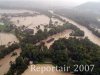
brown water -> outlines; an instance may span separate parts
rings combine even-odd
[[[86,38],[87,36],[90,40],[91,41],[96,44],[100,46],[100,38],[95,35],[89,30],[84,26],[81,25],[72,20],[67,18],[54,13],[52,10],[52,14],[56,15],[62,18],[63,19],[64,19],[70,23],[71,23],[79,28],[84,31],[85,35]]]
[[[66,19],[64,20],[68,21],[79,28],[84,31],[86,37],[87,37],[94,43],[99,45],[100,47],[100,38],[95,35],[89,30],[84,26],[81,25],[72,20],[61,16],[61,18]]]
[[[47,16],[43,15],[38,15],[34,17],[13,17],[12,16],[11,21],[18,26],[23,26],[21,25],[29,26],[30,29],[31,27],[31,29],[36,26],[42,24],[48,24],[49,22],[49,18]],[[16,21],[19,20],[19,23]]]
[[[59,25],[63,25],[65,23],[56,18],[52,18],[53,24]],[[57,23],[56,24],[56,22],[57,22]]]
[[[16,49],[14,52],[17,52],[17,55],[12,57],[11,56],[13,52],[3,58],[3,59],[0,60],[0,75],[5,75],[3,74],[7,73],[7,71],[8,71],[10,67],[10,63],[8,62],[12,61],[16,61],[15,60],[20,54],[21,50],[20,49]]]
[[[50,18],[44,15],[36,15],[38,16],[28,17],[11,17],[11,21],[17,26],[23,26],[23,25],[31,29],[34,29],[34,33],[38,32],[37,31],[36,26],[40,25],[40,29],[44,30],[44,25],[48,25],[50,20]],[[53,23],[57,22],[56,25],[62,25],[64,23],[59,20],[55,18],[52,18]],[[19,23],[18,21],[19,19]]]
[[[31,17],[11,17],[11,21],[16,25],[19,26],[23,26],[24,25],[31,29],[35,29],[35,31],[37,31],[36,28],[33,28],[39,25],[42,27],[40,27],[43,31],[44,27],[41,25],[44,25],[49,24],[50,18],[46,17],[48,16],[42,15],[37,15],[39,16]],[[11,53],[3,58],[3,59],[0,60],[0,75],[3,75],[8,71],[10,67],[9,62],[11,61],[15,61],[15,60],[19,55],[20,54],[21,50],[19,49],[20,50],[16,50],[13,52],[17,52],[18,55],[16,56],[11,57],[12,53]],[[0,33],[0,44],[2,45],[6,45],[10,42],[14,43],[12,42],[15,42],[13,41],[18,42],[18,40],[13,34],[7,33]],[[27,12],[34,13],[32,11],[22,10],[21,11],[17,10],[0,10],[1,15],[3,13],[16,13],[14,14],[18,13],[22,13]],[[68,36],[69,33],[71,32],[69,29],[69,31],[65,31],[61,33],[57,34],[51,37],[55,38],[55,40],[56,40],[62,37]],[[55,18],[52,18],[53,22],[57,21],[59,25],[63,23],[59,20]],[[52,75],[50,74],[58,75],[64,75],[64,74],[56,72],[49,74]],[[28,75],[26,74],[31,75],[26,69],[25,75]],[[45,44],[49,47],[54,41],[50,44]],[[34,74],[36,75],[37,73],[37,75],[41,74],[39,72]],[[65,32],[69,32],[68,33],[68,35],[67,33],[65,35]],[[19,20],[19,23],[16,21]],[[50,36],[47,40],[50,38],[51,38]],[[48,74],[48,73],[49,72],[45,73]],[[39,65],[42,66],[44,65]],[[47,66],[46,64],[45,66]]]
[[[73,31],[71,30],[66,30],[62,32],[49,37],[45,40],[42,41],[46,43],[45,44],[47,47],[48,49],[54,42],[54,41],[59,39],[60,38],[69,38],[71,36],[69,34]],[[54,40],[52,42],[48,43],[47,44],[47,40],[52,39],[50,38],[54,38]]]
[[[12,44],[15,40],[15,42],[19,42],[15,35],[14,35],[10,33],[0,33],[0,45],[7,45],[10,41]]]
[[[34,33],[38,32],[37,31],[36,26],[40,25],[40,29],[44,30],[44,26],[42,25],[46,25],[49,24],[49,20],[50,20],[47,16],[43,15],[36,15],[38,16],[30,17],[12,17],[11,20],[16,26],[23,26],[23,25],[31,29],[34,29]],[[19,23],[17,22],[19,19]]]
[[[15,61],[15,60],[19,55],[21,51],[20,49],[16,50],[13,52],[17,52],[18,55],[16,56],[11,57],[12,53],[11,53],[0,60],[0,75],[4,75],[4,73],[5,73],[9,70],[10,66],[9,62],[11,61]],[[0,45],[6,45],[7,46],[10,41],[11,43],[10,44],[14,42],[19,42],[15,35],[14,35],[10,33],[0,33]]]
[[[23,17],[22,18],[20,17],[14,17],[10,20],[12,21],[18,26],[24,25],[27,26],[32,29],[33,28],[36,26],[40,25],[41,24],[48,24],[50,19],[46,16],[42,15],[39,15],[35,17],[25,17],[27,18]],[[85,27],[80,25],[73,21],[69,19],[65,18],[61,16],[63,18],[67,20],[65,21],[70,21],[68,22],[72,23],[78,27],[85,32],[85,36],[89,36],[87,37],[93,42],[99,45],[100,45],[100,38],[96,37],[93,33],[92,35],[92,32]],[[11,54],[9,54],[9,55],[4,58],[5,59],[0,60],[0,65],[2,65],[0,68],[0,75],[4,75],[4,72],[5,74],[8,70],[10,66],[9,63],[11,60],[15,60],[17,56],[15,57],[11,57]],[[63,32],[49,37],[45,40],[42,40],[46,42],[47,40],[51,38],[55,38],[55,40],[59,39],[60,38],[64,38],[62,37],[68,38],[70,33],[73,31],[71,30],[67,30]],[[30,67],[29,65],[29,68],[21,75],[41,75],[41,72],[31,72]],[[46,72],[42,75],[71,75],[73,74],[68,74],[70,73],[66,74],[61,72],[57,72],[56,71],[52,72]],[[35,66],[52,66],[54,65],[48,64],[42,64],[40,65],[41,64]],[[52,43],[47,43],[45,44],[49,49],[50,46],[54,41],[50,42]],[[17,23],[17,21],[18,20],[21,22]],[[18,50],[19,53],[18,54],[21,52],[19,51]]]
[[[50,11],[51,13],[60,17],[63,19],[64,19],[70,23],[71,23],[79,28],[84,31],[85,35],[86,38],[87,36],[90,40],[91,41],[96,44],[100,46],[100,38],[95,35],[89,30],[84,26],[81,25],[72,20],[67,18],[54,13],[51,9]]]

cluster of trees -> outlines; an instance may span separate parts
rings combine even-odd
[[[0,59],[4,57],[10,53],[14,51],[14,50],[19,48],[19,45],[16,43],[15,43],[11,44],[11,45],[7,47],[3,46],[0,47]]]
[[[35,35],[31,34],[24,35],[23,39],[20,41],[22,42],[35,44],[38,42],[39,42],[44,39],[47,38],[48,35],[47,32],[46,28],[43,32],[40,28]]]
[[[23,39],[21,40],[22,42],[36,44],[37,42],[41,42],[40,41],[45,39],[49,36],[51,36],[58,33],[62,32],[67,29],[71,29],[75,32],[71,33],[72,36],[84,36],[84,32],[75,26],[70,23],[66,23],[62,26],[58,25],[60,26],[54,26],[51,28],[50,28],[49,32],[47,28],[43,29],[45,30],[43,32],[40,28],[35,35],[31,34],[28,34],[24,35]]]
[[[84,36],[84,31],[81,30],[74,25],[70,23],[66,23],[63,25],[65,29],[72,29],[74,31],[69,35],[74,36]]]
[[[84,31],[82,31],[78,29],[74,31],[69,35],[72,36],[84,36]]]
[[[10,66],[11,66],[8,72],[6,72],[8,73],[4,75],[21,75],[21,73],[23,73],[28,67],[28,65],[26,59],[24,59],[20,56],[14,61],[16,62],[10,62]]]
[[[74,74],[87,75],[99,75],[100,73],[100,46],[97,45],[92,43],[88,38],[82,39],[71,38],[67,39],[63,38],[61,39],[60,39],[54,42],[52,46],[50,48],[52,52],[51,51],[52,55],[52,60],[54,64],[61,67],[62,65],[62,67],[65,66],[69,66],[71,67],[70,71],[76,73]],[[76,65],[74,64],[81,65],[88,65],[93,64],[95,66],[92,72],[90,70],[88,71],[82,70],[84,71],[80,71],[79,67],[77,72],[73,71],[75,70],[75,67],[72,65]]]
[[[34,34],[34,30],[33,29],[29,29],[23,25],[24,26],[16,27],[18,26],[14,26],[13,31],[13,32],[19,40],[20,41],[22,41],[20,40],[24,38],[22,37],[26,37],[28,35],[33,35]]]
[[[50,57],[50,52],[46,46],[45,47],[44,43],[40,43],[42,44],[36,46],[35,44],[34,46],[31,44],[26,44],[22,46],[22,51],[21,55],[24,59],[27,58],[29,60],[33,61],[33,63],[41,63],[45,62],[46,59]]]
[[[18,75],[22,74],[27,68],[29,64],[30,60],[31,61],[35,64],[40,63],[44,63],[48,61],[51,62],[51,60],[53,64],[59,67],[71,66],[71,67],[70,71],[76,73],[74,74],[87,75],[99,75],[100,73],[100,64],[99,66],[100,60],[99,61],[100,57],[100,46],[97,45],[92,43],[88,38],[82,39],[71,38],[67,39],[64,38],[60,39],[54,42],[50,48],[51,49],[47,49],[47,48],[42,41],[41,44],[37,45],[30,44],[22,42],[21,44],[21,48],[22,50],[21,55],[17,58],[15,62],[11,62],[11,66],[7,74],[5,75],[14,75],[16,73]],[[81,65],[87,65],[94,64],[95,66],[92,72],[91,71],[85,72],[87,71],[81,71],[80,72],[79,67],[78,69],[79,71],[75,72],[74,69],[76,68],[72,66],[76,64],[79,65],[83,64]]]
[[[34,45],[32,44],[21,43],[21,47],[22,51],[20,55],[16,60],[15,62],[10,62],[11,66],[8,72],[6,72],[8,73],[4,75],[12,75],[17,74],[15,75],[20,75],[27,69],[29,64],[30,64],[30,60],[31,61],[35,64],[40,63],[45,63],[46,60],[48,60],[48,58],[52,57],[50,55],[50,51],[46,48],[48,47],[44,46],[44,43],[41,43],[41,44],[37,46],[36,45],[32,46]]]

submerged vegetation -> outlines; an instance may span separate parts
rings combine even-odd
[[[14,51],[14,50],[19,48],[19,45],[16,43],[14,43],[8,46],[9,47],[1,46],[0,51],[0,59],[3,58],[10,53]]]

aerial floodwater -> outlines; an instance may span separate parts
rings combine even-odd
[[[10,33],[0,33],[0,45],[7,45],[9,43],[19,42],[15,35],[14,35]]]
[[[10,67],[10,63],[11,61],[15,61],[15,60],[20,54],[21,50],[19,49],[15,49],[17,50],[13,51],[17,53],[17,55],[12,57],[12,53],[14,52],[12,52],[6,56],[2,59],[0,61],[0,75],[5,75],[3,74],[7,73],[7,71],[8,71]]]
[[[49,24],[50,18],[44,15],[38,15],[36,16],[32,16],[34,17],[29,16],[25,17],[10,17],[10,21],[14,23],[17,27],[23,26],[23,25],[29,28],[30,29],[34,29],[35,34],[37,30],[36,27],[36,26],[40,25],[40,29],[44,30],[44,26],[42,25],[46,25]],[[18,49],[13,52],[17,52],[17,56],[11,57],[12,53],[11,53],[3,58],[3,59],[0,60],[0,75],[4,75],[9,70],[10,66],[9,62],[11,61],[15,61],[16,58],[20,55],[21,49]],[[3,45],[8,45],[8,43],[10,43],[19,42],[17,38],[14,34],[10,33],[5,33],[1,32],[0,35],[0,44]],[[47,38],[48,39],[42,40],[45,42],[49,39],[51,38],[55,38],[55,39],[54,41],[50,43],[46,43],[45,45],[49,48],[55,40],[59,40],[57,39],[67,37],[68,39],[70,32],[71,34],[72,30],[65,30],[65,31],[54,35]],[[0,11],[1,15],[3,13],[9,14],[8,13],[12,14],[10,13],[14,14],[27,12],[32,13],[32,11],[22,10],[23,11],[19,10],[2,10],[4,9],[0,10],[1,12]],[[54,71],[56,72],[52,72],[50,73],[51,72],[46,72],[45,75],[49,74],[48,73],[51,75],[51,74],[54,75],[66,75],[65,73],[59,72]],[[59,25],[63,25],[63,22],[56,18],[52,18],[53,23],[58,22],[57,24]],[[30,69],[28,69],[21,75],[28,75],[26,74],[33,75],[33,72],[30,72]],[[37,65],[40,66],[51,66],[51,67],[54,65],[46,64],[47,65],[43,64],[45,65]],[[34,73],[34,75],[41,75],[41,74],[39,71],[38,73]],[[71,75],[69,74],[67,74],[67,75]]]
[[[87,28],[86,27],[79,24],[72,20],[65,17],[58,15],[63,19],[64,19],[70,23],[71,23],[79,28],[84,31],[85,35],[86,38],[87,36],[90,40],[91,41],[96,44],[100,46],[100,38],[95,35]]]
[[[100,23],[100,0],[0,0],[0,75],[100,75]]]

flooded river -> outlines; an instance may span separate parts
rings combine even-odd
[[[5,73],[9,70],[10,66],[9,62],[11,61],[15,61],[15,60],[19,55],[21,51],[22,50],[18,49],[14,51],[15,52],[17,52],[17,55],[12,57],[11,56],[13,52],[4,57],[4,59],[3,57],[0,61],[0,75],[4,75],[4,73]],[[19,42],[15,35],[14,35],[10,33],[0,33],[0,45],[6,45],[7,46],[10,41],[10,44],[14,42]]]
[[[56,15],[65,20],[69,22],[70,23],[71,23],[79,28],[84,31],[85,35],[86,38],[87,36],[90,40],[91,41],[96,44],[100,46],[100,38],[95,35],[89,30],[87,30],[89,29],[84,26],[79,24],[72,20],[67,18],[54,13],[52,10],[48,11],[52,13],[50,14]]]
[[[72,20],[67,18],[54,13],[52,10],[52,13],[50,9],[50,11],[51,13],[58,16],[63,19],[69,22],[70,23],[71,23],[79,28],[84,31],[85,35],[86,38],[87,36],[90,40],[91,41],[96,44],[100,46],[100,38],[95,35],[89,30],[88,31],[88,27],[87,29],[86,27],[79,24]]]
[[[79,24],[70,19],[66,18],[61,16],[61,18],[66,19],[64,20],[68,21],[79,28],[84,31],[86,37],[87,37],[94,43],[99,45],[100,47],[100,38],[95,35],[89,30],[88,31],[88,27],[87,29],[86,27]]]

